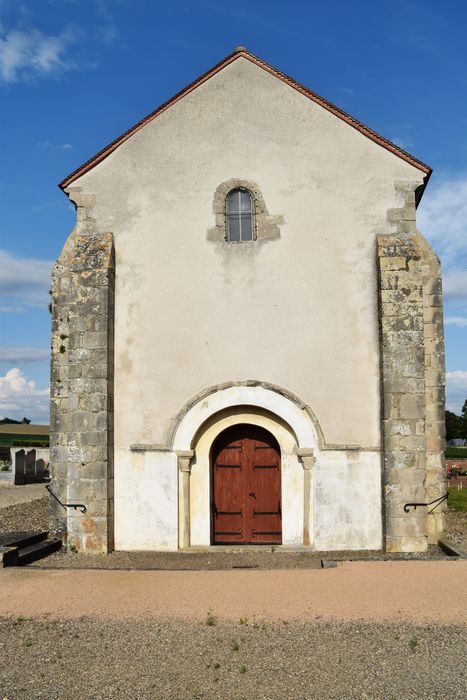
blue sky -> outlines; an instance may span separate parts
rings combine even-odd
[[[47,422],[48,363],[50,319],[47,309],[50,270],[74,223],[74,211],[56,184],[93,154],[241,44],[378,131],[433,167],[434,172],[418,211],[419,226],[440,256],[444,267],[448,407],[459,411],[467,392],[467,6],[463,0],[375,0],[281,1],[272,0],[200,1],[93,0],[0,0],[0,385],[0,414]]]

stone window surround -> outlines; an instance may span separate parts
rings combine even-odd
[[[218,185],[215,192],[213,202],[213,210],[215,217],[215,226],[211,228],[207,231],[207,239],[211,241],[220,241],[228,243],[236,243],[228,240],[226,213],[226,202],[227,196],[233,189],[242,189],[247,191],[252,195],[254,207],[254,215],[253,219],[254,223],[253,240],[272,240],[280,238],[280,225],[284,223],[283,215],[270,216],[262,194],[258,184],[253,181],[237,179],[231,179]],[[245,243],[244,240],[239,243]]]

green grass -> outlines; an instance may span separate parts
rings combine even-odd
[[[463,512],[467,512],[467,488],[461,490],[457,490],[456,486],[448,489],[448,506],[453,509],[459,511]]]
[[[467,447],[458,447],[448,446],[445,450],[445,456],[448,458],[455,458],[462,457],[467,459]]]

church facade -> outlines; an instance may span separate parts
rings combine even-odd
[[[444,496],[444,352],[440,262],[416,226],[416,209],[432,170],[425,164],[241,47],[62,181],[60,185],[77,210],[77,221],[54,268],[52,293],[51,488],[61,502],[84,504],[86,512],[54,504],[52,528],[79,551],[101,553],[116,550],[173,550],[199,547],[268,545],[334,550],[424,551],[443,529],[443,508],[405,507],[411,503],[427,503]]]

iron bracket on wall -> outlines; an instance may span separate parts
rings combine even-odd
[[[86,513],[87,509],[85,505],[83,504],[72,503],[66,504],[62,503],[59,499],[52,491],[49,485],[46,485],[45,487],[53,498],[66,510],[68,508],[73,508],[74,510],[78,510],[82,513]]]
[[[428,507],[434,504],[436,504],[432,510],[434,510],[439,504],[445,500],[447,501],[448,497],[448,492],[446,494],[436,499],[429,503],[406,503],[404,506],[404,512],[408,513],[411,506],[415,510],[419,507]]]

